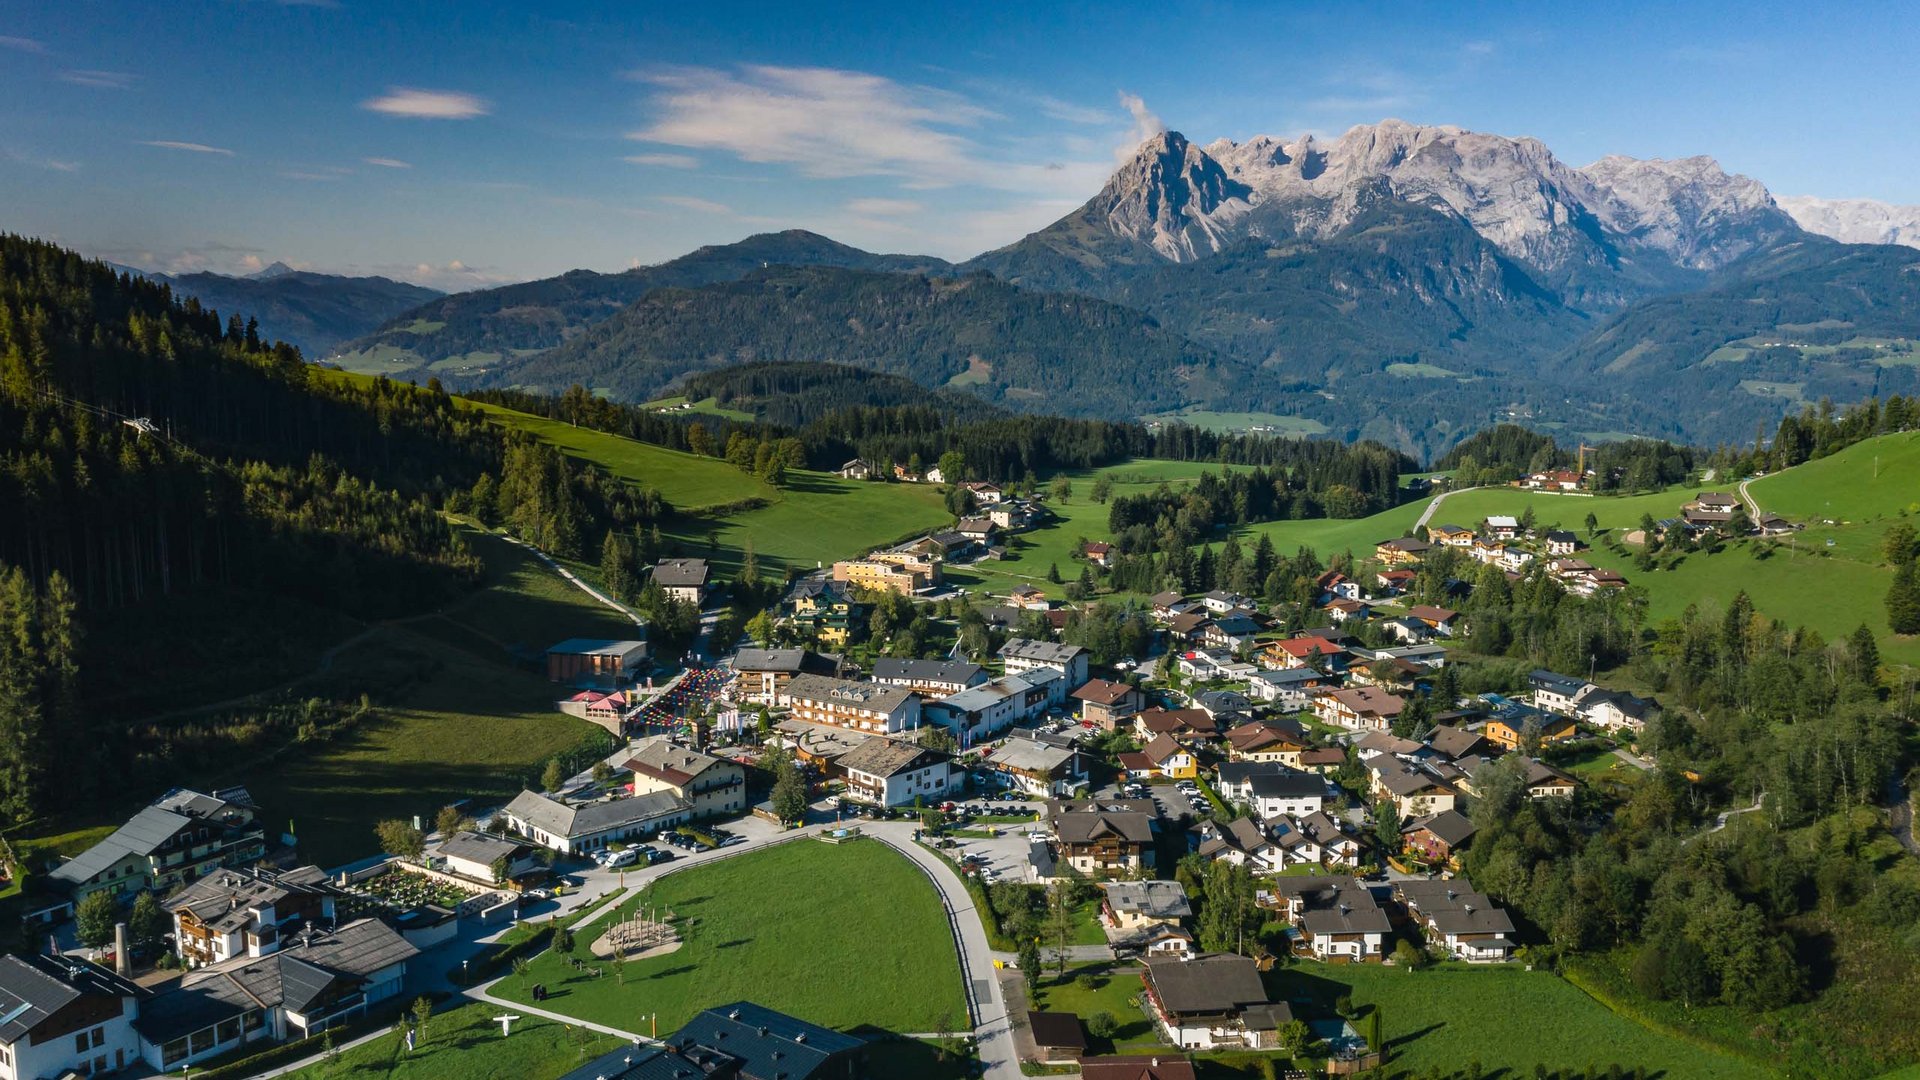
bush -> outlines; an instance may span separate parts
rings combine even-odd
[[[1397,944],[1394,950],[1394,960],[1397,965],[1412,969],[1416,969],[1424,965],[1427,959],[1425,952],[1403,938]]]
[[[1118,1021],[1111,1012],[1102,1011],[1092,1015],[1086,1022],[1089,1034],[1100,1039],[1111,1039],[1118,1029]]]
[[[1083,973],[1077,977],[1076,982],[1080,989],[1090,991],[1097,990],[1103,981],[1091,973]]]

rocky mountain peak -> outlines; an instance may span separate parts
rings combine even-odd
[[[1892,244],[1920,248],[1920,207],[1897,205],[1870,199],[1828,199],[1810,196],[1781,196],[1776,199],[1777,205],[1807,231],[1845,243]]]
[[[1176,131],[1165,131],[1147,140],[1127,163],[1123,164],[1087,209],[1103,219],[1114,232],[1146,244],[1170,259],[1182,261],[1217,251],[1231,222],[1244,211],[1250,190],[1245,185],[1229,177],[1219,163]]]

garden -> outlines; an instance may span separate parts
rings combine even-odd
[[[395,868],[359,883],[358,888],[363,892],[397,908],[408,909],[430,904],[452,909],[484,890],[468,889],[429,876]]]

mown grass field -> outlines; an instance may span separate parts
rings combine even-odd
[[[286,1075],[293,1080],[551,1080],[623,1045],[622,1039],[528,1014],[513,1024],[510,1035],[503,1037],[497,1021],[498,1006],[475,1002],[429,1018],[427,1039],[407,1053],[403,1034],[397,1031],[340,1052],[337,1058]]]
[[[575,973],[562,955],[550,951],[533,959],[528,976],[510,976],[493,987],[494,995],[531,1004],[530,987],[537,982],[549,988],[544,1009],[633,1031],[643,1015],[657,1013],[660,1032],[676,1029],[701,1010],[743,998],[838,1030],[870,1025],[898,1033],[964,1030],[969,1025],[958,962],[948,925],[933,886],[914,864],[875,840],[836,845],[802,839],[666,876],[622,906],[621,911],[576,932],[576,955],[587,957],[591,937],[644,903],[672,913],[684,936],[680,949],[662,956],[626,963],[618,974],[611,961],[598,962],[601,978]]]
[[[387,818],[431,817],[440,807],[465,798],[487,803],[511,797],[553,756],[601,733],[594,725],[554,710],[555,689],[544,676],[514,659],[571,636],[628,636],[634,629],[614,612],[563,581],[526,551],[498,538],[470,532],[469,541],[487,562],[487,585],[445,610],[382,627],[337,655],[324,680],[347,696],[371,689],[378,715],[328,742],[295,744],[271,760],[201,779],[208,784],[244,783],[259,802],[270,831],[277,833],[292,825],[304,857],[327,868],[374,853],[373,825]]]
[[[1552,1072],[1618,1064],[1629,1070],[1639,1065],[1664,1080],[1731,1080],[1775,1075],[1761,1066],[1648,1029],[1615,1013],[1554,974],[1513,965],[1444,964],[1421,972],[1370,964],[1336,965],[1297,963],[1268,976],[1271,995],[1292,1002],[1311,1002],[1319,1014],[1328,1016],[1335,999],[1347,994],[1356,1005],[1380,1008],[1384,1035],[1393,1056],[1389,1068],[1401,1075],[1423,1075],[1428,1068],[1455,1074],[1477,1060],[1488,1076],[1530,1077],[1538,1065]],[[1369,1024],[1363,1016],[1353,1024],[1364,1036]]]
[[[677,543],[683,555],[709,557],[724,578],[739,568],[750,539],[763,569],[808,569],[950,523],[938,486],[851,481],[830,473],[795,469],[779,489],[748,475],[721,460],[677,451],[484,404],[498,421],[530,433],[625,480],[658,490],[677,511],[661,530]],[[752,500],[766,503],[749,509],[727,509]]]

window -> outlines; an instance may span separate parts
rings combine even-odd
[[[104,1043],[104,1026],[94,1029],[91,1033],[91,1048],[101,1048]]]
[[[217,1026],[215,1038],[217,1043],[224,1043],[239,1039],[241,1032],[241,1020],[237,1017],[220,1022]]]

